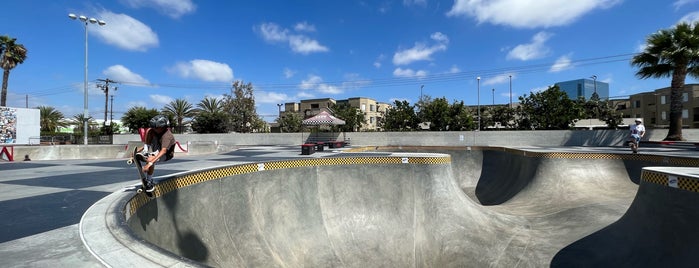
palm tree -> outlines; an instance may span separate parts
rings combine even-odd
[[[95,122],[93,117],[89,116],[90,117],[85,118],[85,115],[82,113],[78,113],[80,114],[75,114],[72,118],[68,120],[68,123],[75,126],[74,131],[75,134],[80,134],[84,131],[82,127],[84,124],[85,120],[87,120],[89,128],[88,131],[88,135],[90,130],[99,125],[99,124]]]
[[[210,113],[215,113],[222,112],[224,109],[224,100],[213,97],[206,97],[198,103],[196,111],[199,113],[203,112]]]
[[[15,43],[16,39],[8,36],[0,36],[0,66],[4,70],[3,75],[2,86],[2,90],[0,96],[0,106],[6,106],[7,92],[8,82],[10,70],[14,68],[19,64],[23,63],[27,56],[27,49],[23,45]]]
[[[192,117],[195,113],[195,110],[193,109],[193,105],[187,101],[183,99],[176,99],[165,106],[162,111],[164,113],[170,115],[177,121],[177,125],[178,133],[182,133],[183,123],[183,119]]]
[[[633,57],[631,61],[632,66],[640,67],[635,75],[642,79],[671,77],[670,96],[669,130],[665,140],[671,141],[684,140],[682,136],[682,93],[687,75],[695,78],[699,78],[699,21],[692,24],[682,22],[678,24],[673,28],[661,30],[650,35],[646,41],[646,46],[643,52]]]
[[[51,132],[55,131],[59,127],[63,127],[67,125],[63,120],[64,115],[53,107],[47,106],[38,106],[37,108],[40,112],[40,130],[43,132]]]

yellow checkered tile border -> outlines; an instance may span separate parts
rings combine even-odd
[[[369,146],[367,147],[361,147],[353,148],[349,151],[353,152],[382,151],[389,151],[393,150],[408,151],[414,150],[438,152],[446,150],[460,150],[501,151],[517,155],[539,158],[559,158],[582,159],[602,159],[629,160],[662,163],[675,166],[689,166],[687,167],[699,166],[699,158],[679,157],[639,154],[623,153],[619,154],[611,153],[595,153],[573,152],[535,152],[519,149],[500,147],[470,146],[469,147],[459,146]]]
[[[261,163],[246,164],[217,168],[195,172],[172,178],[156,184],[154,196],[156,198],[174,190],[210,180],[220,179],[224,177],[267,170],[272,170],[316,166],[347,165],[388,164],[425,164],[434,165],[451,163],[451,157],[447,155],[442,156],[420,157],[381,156],[379,157],[352,157],[318,158],[278,161]],[[143,194],[137,194],[128,203],[127,215],[130,217],[140,208],[151,200]]]
[[[699,178],[686,177],[682,176],[676,176],[654,171],[644,170],[642,172],[641,180],[643,181],[657,184],[670,187],[669,181],[671,176],[677,179],[676,188],[694,192],[699,192]]]

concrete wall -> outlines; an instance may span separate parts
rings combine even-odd
[[[516,146],[621,146],[629,133],[625,130],[586,130],[564,131],[543,131],[536,131],[426,132],[360,132],[312,134],[308,133],[257,133],[243,134],[239,133],[221,134],[176,134],[175,137],[182,147],[176,145],[176,155],[196,155],[230,151],[240,146],[271,145],[281,145],[292,146],[299,145],[310,139],[335,140],[343,140],[350,141],[352,146]],[[26,153],[33,160],[82,159],[103,159],[126,158],[133,147],[141,144],[139,135],[114,135],[114,145],[66,145],[44,146],[14,146],[14,161],[21,161]],[[650,130],[644,139],[660,142],[666,135],[668,130]],[[688,141],[699,142],[699,129],[684,129],[683,134]]]
[[[627,137],[629,131],[623,130],[589,130],[555,131],[539,130],[535,131],[504,131],[430,132],[358,132],[336,133],[322,133],[321,138],[326,139],[349,140],[353,146],[386,146],[407,145],[440,146],[578,146],[620,146]],[[220,134],[175,134],[176,139],[184,146],[196,142],[211,142],[217,147],[219,151],[238,146],[255,145],[299,145],[317,134],[305,133],[252,133],[244,134],[240,133]],[[649,130],[644,140],[661,141],[667,134],[667,129]],[[130,141],[140,141],[139,135],[115,135],[113,144],[126,144]],[[699,141],[699,129],[684,129],[683,134],[688,141]]]

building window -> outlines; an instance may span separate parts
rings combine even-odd
[[[684,102],[688,102],[688,93],[686,92],[682,94],[682,101]]]
[[[311,108],[314,109],[318,109],[319,108],[319,104],[311,104]]]
[[[666,96],[662,95],[664,96],[660,96],[660,103],[664,105],[665,103],[666,105]]]
[[[361,111],[364,112],[366,111],[366,104],[361,104]]]
[[[370,111],[373,112],[375,111],[375,106],[372,104],[370,104]]]
[[[372,124],[372,126],[375,122],[375,117],[370,117],[370,124]]]
[[[640,108],[641,106],[641,102],[640,100],[636,100],[634,103],[634,108]]]
[[[661,120],[667,120],[667,116],[666,111],[663,111],[661,114]]]
[[[688,110],[687,109],[683,109],[682,112],[682,117],[683,119],[687,119],[689,118],[688,114]]]

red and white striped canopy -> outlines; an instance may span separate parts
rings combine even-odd
[[[341,119],[335,117],[325,111],[321,111],[320,113],[314,116],[304,120],[302,122],[303,125],[344,125],[345,121]]]

